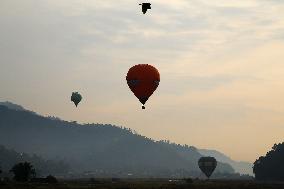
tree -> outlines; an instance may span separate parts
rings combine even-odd
[[[34,178],[36,173],[35,170],[31,164],[32,163],[25,162],[23,163],[19,163],[13,166],[13,168],[9,171],[12,172],[14,175],[14,180],[21,182],[25,182],[29,181],[33,176]]]
[[[51,175],[48,175],[46,178],[47,183],[53,184],[58,183],[58,180],[56,179],[57,178]]]
[[[284,142],[282,143],[276,144],[273,146],[271,151],[267,152],[266,156],[262,156],[260,157],[254,162],[253,171],[255,173],[255,177],[257,180],[261,180],[280,181],[284,181]]]

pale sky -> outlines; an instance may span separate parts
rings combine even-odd
[[[108,123],[131,128],[141,134],[156,140],[167,139],[177,143],[192,145],[201,148],[216,149],[237,160],[253,161],[265,153],[276,143],[284,141],[284,7],[284,1],[278,0],[151,0],[152,8],[144,16],[139,5],[142,1],[125,0],[0,0],[0,101],[12,101],[40,114],[56,116],[66,120],[75,120],[81,123]],[[125,80],[126,73],[132,65],[148,63],[160,70],[161,79],[160,86],[146,104],[146,110],[141,110],[141,105],[129,89]],[[76,109],[70,100],[72,91],[79,91],[83,96],[83,100]]]

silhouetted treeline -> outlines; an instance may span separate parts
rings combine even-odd
[[[214,172],[210,178],[213,179],[231,180],[254,180],[254,177],[247,174],[231,173],[224,173],[216,172],[215,174]]]
[[[163,141],[157,142],[149,138],[140,135],[130,129],[115,126],[108,124],[79,124],[74,121],[69,122],[52,117],[45,117],[26,111],[16,111],[0,105],[0,144],[20,152],[25,152],[29,154],[35,153],[46,159],[62,159],[70,165],[71,169],[68,175],[84,174],[85,175],[119,177],[166,177],[177,176],[182,177],[195,176],[199,176],[201,173],[197,165],[197,162],[201,155],[194,147],[178,145]],[[219,172],[233,173],[234,171],[230,165],[220,163]]]
[[[52,174],[65,174],[69,171],[69,166],[65,163],[63,161],[59,161],[45,160],[42,158],[36,155],[31,156],[25,153],[19,153],[13,150],[8,149],[4,148],[6,147],[0,146],[0,158],[1,170],[7,174],[9,173],[9,172],[15,164],[23,162],[29,162],[33,165],[38,176]]]
[[[284,143],[274,144],[271,151],[267,152],[266,156],[262,156],[254,162],[253,170],[255,174],[255,178],[258,180],[275,181],[284,181],[284,163],[283,165],[284,157]]]

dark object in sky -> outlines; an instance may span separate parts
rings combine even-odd
[[[130,68],[128,72],[126,77],[127,83],[129,87],[134,94],[139,100],[143,105],[141,109],[145,109],[145,104],[149,98],[157,88],[159,84],[160,80],[160,75],[157,69],[154,67],[150,65],[146,64],[139,64]]]
[[[82,96],[77,92],[73,92],[71,97],[71,101],[74,102],[75,106],[77,107],[77,106],[82,99]]]
[[[209,178],[211,176],[215,169],[217,165],[217,162],[215,158],[213,157],[201,157],[198,162],[198,165],[202,172]]]
[[[150,10],[151,8],[151,3],[141,3],[143,4],[138,4],[142,6],[142,10],[143,14],[145,14],[149,8]]]

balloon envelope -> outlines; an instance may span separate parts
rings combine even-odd
[[[159,84],[160,80],[160,75],[157,69],[154,67],[150,65],[146,64],[139,64],[130,68],[128,72],[126,77],[127,83],[130,89],[143,105],[146,103],[149,98],[157,88]]]
[[[217,165],[217,162],[215,158],[213,157],[201,157],[198,162],[198,165],[202,172],[209,178],[211,176],[215,169]]]
[[[82,99],[82,96],[77,92],[73,92],[71,97],[71,101],[74,102],[75,106],[77,107],[77,106]]]

